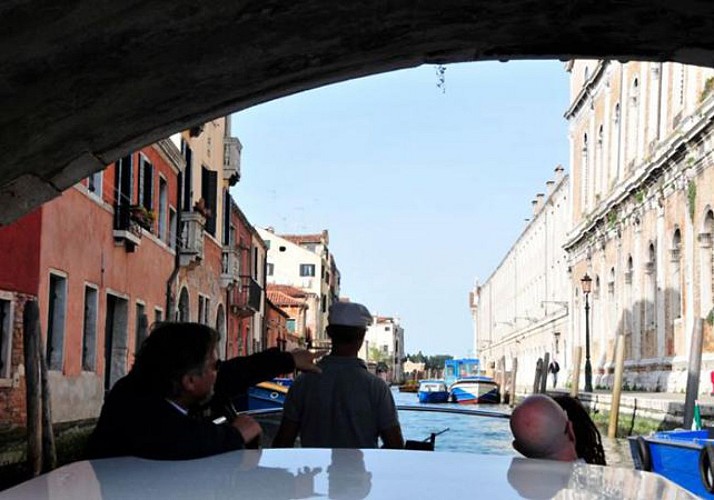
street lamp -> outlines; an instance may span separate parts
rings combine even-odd
[[[586,351],[585,374],[585,392],[592,392],[592,369],[590,359],[590,349],[589,326],[589,311],[590,309],[588,297],[591,291],[592,284],[592,280],[586,272],[581,281],[582,290],[585,297],[585,319]]]

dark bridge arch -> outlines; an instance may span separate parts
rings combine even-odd
[[[125,153],[197,123],[291,93],[360,76],[423,64],[497,59],[598,57],[626,59],[674,60],[705,65],[714,65],[714,3],[710,0],[368,0],[360,1],[312,0],[215,0],[207,3],[190,0],[55,0],[8,0],[0,10],[0,223],[9,221]]]

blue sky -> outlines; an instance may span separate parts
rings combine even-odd
[[[471,63],[446,66],[444,94],[438,87],[435,67],[429,66],[378,75],[316,89],[251,108],[233,115],[233,133],[243,143],[242,180],[231,192],[252,223],[259,227],[273,226],[278,233],[315,233],[328,228],[331,248],[343,277],[341,294],[368,306],[373,314],[399,317],[405,329],[406,351],[466,356],[471,348],[473,333],[467,296],[476,278],[486,281],[517,238],[531,214],[531,201],[537,192],[542,192],[557,163],[568,168],[567,124],[563,116],[568,104],[568,76],[561,61],[531,61],[504,63]]]

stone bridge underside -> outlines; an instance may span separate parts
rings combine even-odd
[[[597,57],[627,59],[670,60],[706,65],[714,65],[714,0],[211,0],[5,0],[0,6],[0,223],[7,223],[129,151],[198,123],[275,98],[333,82],[421,64],[501,59]]]

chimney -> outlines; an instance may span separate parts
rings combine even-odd
[[[266,227],[265,230],[269,232],[274,234],[275,232],[274,227],[270,226]]]
[[[532,211],[534,215],[536,215],[538,211],[538,202],[537,200],[533,200],[531,201],[532,207]]]
[[[560,165],[557,165],[554,171],[555,171],[555,182],[560,182],[564,176],[564,170],[563,166],[559,164]]]
[[[544,205],[545,198],[545,194],[543,193],[537,193],[536,197],[538,210],[542,209]]]

